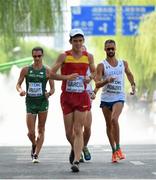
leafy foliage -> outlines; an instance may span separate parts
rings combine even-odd
[[[136,64],[138,61],[138,65],[137,67],[140,73],[140,74],[138,77],[138,78],[140,85],[140,89],[146,88],[144,89],[146,89],[150,92],[154,90],[156,87],[156,60],[155,62],[156,56],[155,50],[156,46],[156,38],[154,30],[156,29],[156,14],[155,12],[145,16],[145,17],[140,25],[140,33],[138,37],[136,38],[135,51],[137,52],[136,55]]]
[[[30,41],[28,42],[20,41],[18,45],[20,46],[15,47],[13,50],[9,52],[8,56],[7,57],[3,50],[2,52],[0,49],[0,53],[3,61],[1,62],[0,60],[0,72],[6,73],[10,71],[11,67],[15,64],[19,66],[20,67],[22,67],[26,65],[30,64],[30,60],[33,59],[32,56],[31,51],[32,53],[32,48],[38,46],[42,47],[44,51],[43,62],[45,64],[51,67],[51,66],[56,58],[57,58],[58,54],[58,52],[54,50],[48,48],[39,43],[40,42]]]
[[[58,1],[52,0],[0,0],[0,32],[1,40],[5,41],[6,48],[6,52],[11,47],[16,44],[17,40],[18,42],[18,37],[23,36],[26,34],[35,34],[44,32],[45,33],[50,33],[54,31],[56,23],[59,19],[58,17],[62,15],[61,10],[62,0],[56,0]]]

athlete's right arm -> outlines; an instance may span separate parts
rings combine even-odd
[[[96,75],[95,80],[96,84],[95,82],[96,85],[96,88],[100,88],[107,84],[108,83],[112,82],[116,79],[112,77],[108,77],[108,78],[103,80],[102,78],[104,74],[104,67],[102,63],[101,63],[99,64],[98,65],[96,71]]]
[[[25,96],[26,94],[25,90],[23,90],[21,86],[28,71],[28,67],[24,67],[24,69],[23,67],[20,73],[20,76],[19,76],[16,86],[17,91],[19,92],[20,96]]]
[[[95,82],[96,88],[100,88],[104,86],[104,81],[103,83],[102,77],[104,74],[104,68],[102,63],[101,63],[97,65],[96,71]]]
[[[63,66],[65,58],[66,58],[66,54],[62,53],[63,54],[60,54],[55,63],[52,67],[51,69],[50,78],[56,80],[74,80],[77,76],[78,78],[78,73],[75,73],[68,75],[57,74],[57,71]]]

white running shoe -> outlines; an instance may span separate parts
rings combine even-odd
[[[39,163],[38,155],[34,154],[33,157],[33,158],[32,162],[35,163]]]

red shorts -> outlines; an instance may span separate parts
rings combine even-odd
[[[65,115],[75,111],[76,110],[83,112],[84,111],[89,111],[91,107],[90,100],[88,93],[86,91],[82,93],[76,93],[62,92],[61,97],[61,105],[64,116]]]

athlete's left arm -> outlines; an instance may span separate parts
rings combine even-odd
[[[132,95],[135,94],[135,89],[136,83],[135,85],[134,77],[132,73],[129,68],[128,63],[127,61],[124,61],[125,71],[127,77],[131,85],[132,91],[131,95],[132,93]]]
[[[95,78],[95,70],[96,70],[95,66],[94,59],[93,55],[89,53],[88,55],[89,61],[89,66],[91,75],[89,76],[91,81],[93,79]]]
[[[48,67],[47,66],[46,71],[47,76],[49,83],[50,89],[48,93],[47,92],[47,96],[52,96],[50,95],[54,94],[55,90],[54,79],[53,81],[50,77],[50,68]]]

